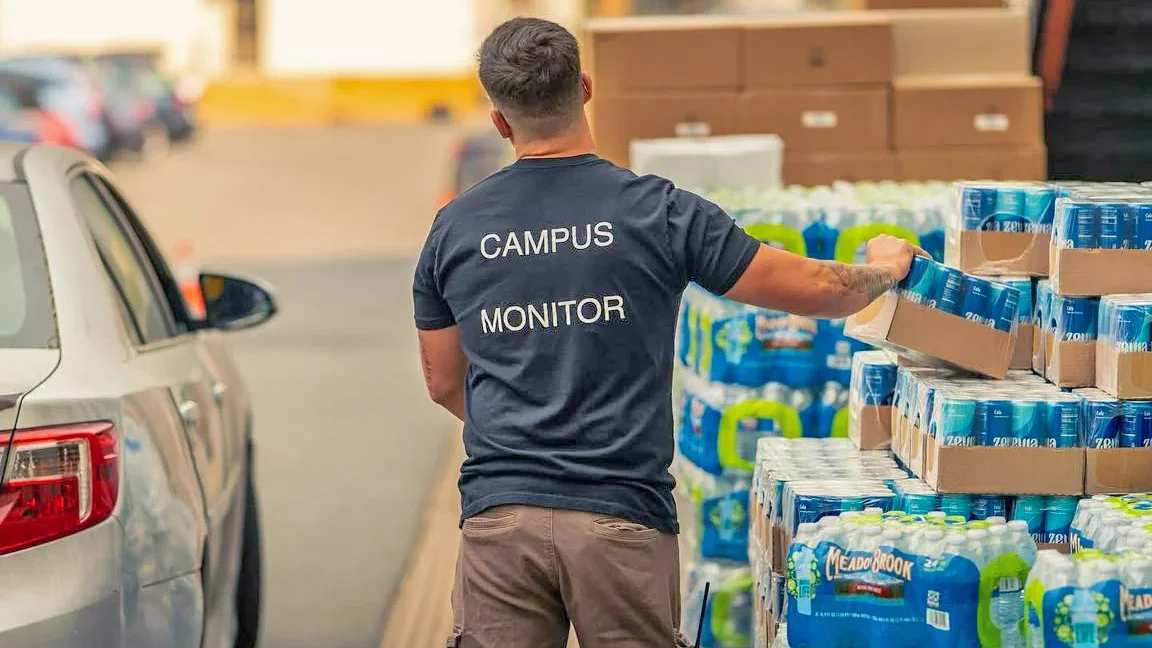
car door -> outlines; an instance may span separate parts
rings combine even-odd
[[[234,571],[234,552],[222,550],[236,545],[242,510],[236,506],[236,479],[229,469],[233,452],[226,442],[220,404],[213,391],[217,382],[205,365],[197,334],[184,315],[184,307],[160,273],[167,273],[167,267],[157,269],[129,216],[124,213],[109,181],[95,169],[83,168],[69,179],[69,188],[85,220],[107,271],[116,283],[129,315],[129,332],[134,344],[134,361],[145,365],[155,381],[168,387],[185,432],[199,480],[208,522],[203,568],[206,618],[231,609],[226,594],[233,587],[227,575]],[[206,634],[204,645],[221,645]],[[218,624],[205,630],[219,629]]]
[[[142,223],[139,216],[113,183],[105,178],[105,187],[129,226],[133,229],[168,298],[174,305],[172,311],[187,330],[195,330],[197,352],[202,368],[211,380],[211,389],[223,435],[227,492],[232,493],[235,483],[244,477],[249,407],[248,396],[226,340],[227,333],[202,327],[200,321],[193,319],[184,301],[183,292],[177,282],[165,258]]]
[[[209,630],[222,630],[232,627],[227,617],[234,613],[235,576],[239,569],[243,531],[243,494],[247,447],[246,440],[247,396],[241,385],[239,373],[231,359],[222,332],[203,328],[190,315],[168,263],[136,213],[120,191],[108,178],[99,177],[102,187],[138,243],[146,261],[151,266],[179,328],[190,333],[200,375],[207,379],[208,393],[204,393],[201,385],[197,402],[208,400],[211,406],[201,411],[211,417],[214,444],[212,467],[223,482],[206,497],[210,507],[209,517],[213,524],[213,534],[205,571],[209,590],[205,592],[207,613],[210,617]],[[205,636],[205,646],[213,646],[225,638]]]

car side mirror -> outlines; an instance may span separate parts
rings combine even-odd
[[[231,331],[247,329],[261,325],[273,317],[279,311],[270,289],[253,280],[233,275],[210,273],[200,273],[200,284],[204,299],[207,325],[214,328]]]

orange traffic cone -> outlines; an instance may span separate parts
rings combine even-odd
[[[192,244],[188,241],[182,241],[175,246],[173,272],[191,318],[202,321],[206,316],[206,308],[204,298],[199,279],[199,269],[195,262]]]

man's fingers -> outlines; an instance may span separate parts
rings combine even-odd
[[[920,247],[916,245],[909,243],[915,255],[931,259],[931,255],[924,250]]]

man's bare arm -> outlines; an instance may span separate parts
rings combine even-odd
[[[454,326],[442,329],[418,331],[421,359],[427,390],[431,399],[443,407],[461,421],[465,419],[465,403],[464,399],[465,379],[468,363],[460,346],[458,326]]]
[[[832,261],[818,261],[762,245],[752,262],[733,287],[725,296],[744,303],[805,316],[832,318],[845,317],[862,309],[893,286],[906,275],[913,255],[923,251],[903,240],[883,235],[869,242],[869,262],[865,264],[844,264]]]
[[[818,261],[817,280],[827,284],[838,290],[840,298],[847,300],[854,300],[863,295],[865,305],[874,300],[892,287],[897,283],[891,270],[885,267],[862,264],[858,265],[851,265],[830,261]]]

